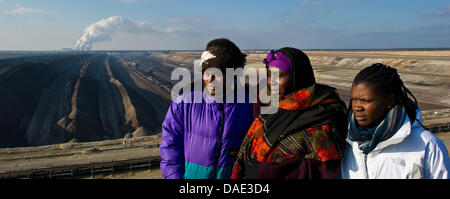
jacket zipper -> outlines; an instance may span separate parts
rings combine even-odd
[[[364,154],[364,167],[365,165],[364,171],[364,175],[365,179],[369,179],[368,175],[367,160],[367,154]]]
[[[224,127],[225,107],[225,103],[222,103],[222,109],[220,123],[220,127],[219,138],[217,147],[216,158],[214,170],[214,178],[217,178],[218,170],[218,166],[220,155],[221,148],[222,142],[222,138]]]

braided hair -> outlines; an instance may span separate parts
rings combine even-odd
[[[386,98],[392,95],[395,97],[396,103],[404,106],[409,118],[410,118],[412,122],[416,118],[417,100],[410,90],[406,88],[403,82],[398,74],[396,69],[382,64],[380,63],[376,63],[364,69],[357,74],[353,82],[353,86],[363,83],[371,84],[377,93],[382,95]],[[408,97],[408,93],[412,97],[413,101]],[[350,104],[349,110],[351,110],[351,102]]]

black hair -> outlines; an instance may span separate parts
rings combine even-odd
[[[207,44],[205,50],[213,54],[215,57],[206,61],[201,64],[202,74],[209,68],[216,68],[222,71],[224,75],[226,71],[226,68],[244,68],[246,61],[246,54],[242,53],[238,46],[228,39],[224,38],[219,38],[209,41]],[[206,86],[203,80],[202,83],[202,89]],[[194,84],[193,81],[191,86]]]
[[[229,67],[244,67],[246,62],[246,54],[242,53],[238,46],[233,43],[233,42],[226,38],[220,38],[209,41],[205,49],[208,50],[215,46],[221,48],[227,52],[230,56],[232,56],[231,62],[232,66],[226,66]]]
[[[380,63],[377,63],[365,68],[358,73],[355,78],[353,82],[353,86],[363,83],[367,83],[373,86],[373,87],[378,94],[380,94],[386,98],[392,95],[395,97],[395,103],[403,105],[411,121],[415,120],[416,116],[416,110],[418,107],[417,100],[410,90],[406,88],[403,82],[398,74],[396,69],[389,66],[384,65]],[[349,105],[349,110],[351,110],[351,101]],[[407,96],[409,95],[412,97],[413,101]]]

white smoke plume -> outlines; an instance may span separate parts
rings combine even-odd
[[[78,50],[87,51],[91,49],[93,44],[97,42],[108,41],[112,41],[112,35],[116,32],[123,32],[137,34],[165,33],[168,33],[176,31],[173,29],[161,29],[156,27],[150,22],[134,22],[124,18],[120,16],[114,16],[102,19],[86,27],[83,34],[74,47]]]

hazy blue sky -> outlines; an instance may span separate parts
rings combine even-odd
[[[219,37],[225,37],[230,39],[243,49],[266,49],[290,46],[303,49],[382,48],[415,48],[450,47],[450,0],[292,0],[277,1],[269,0],[184,0],[82,0],[72,1],[50,0],[0,0],[0,50],[58,50],[64,48],[73,48],[86,27],[102,19],[112,16],[120,16],[134,22],[149,22],[157,29],[170,29],[175,31],[139,34],[119,32],[112,35],[112,40],[93,44],[93,50],[104,49],[203,49],[209,40]]]

